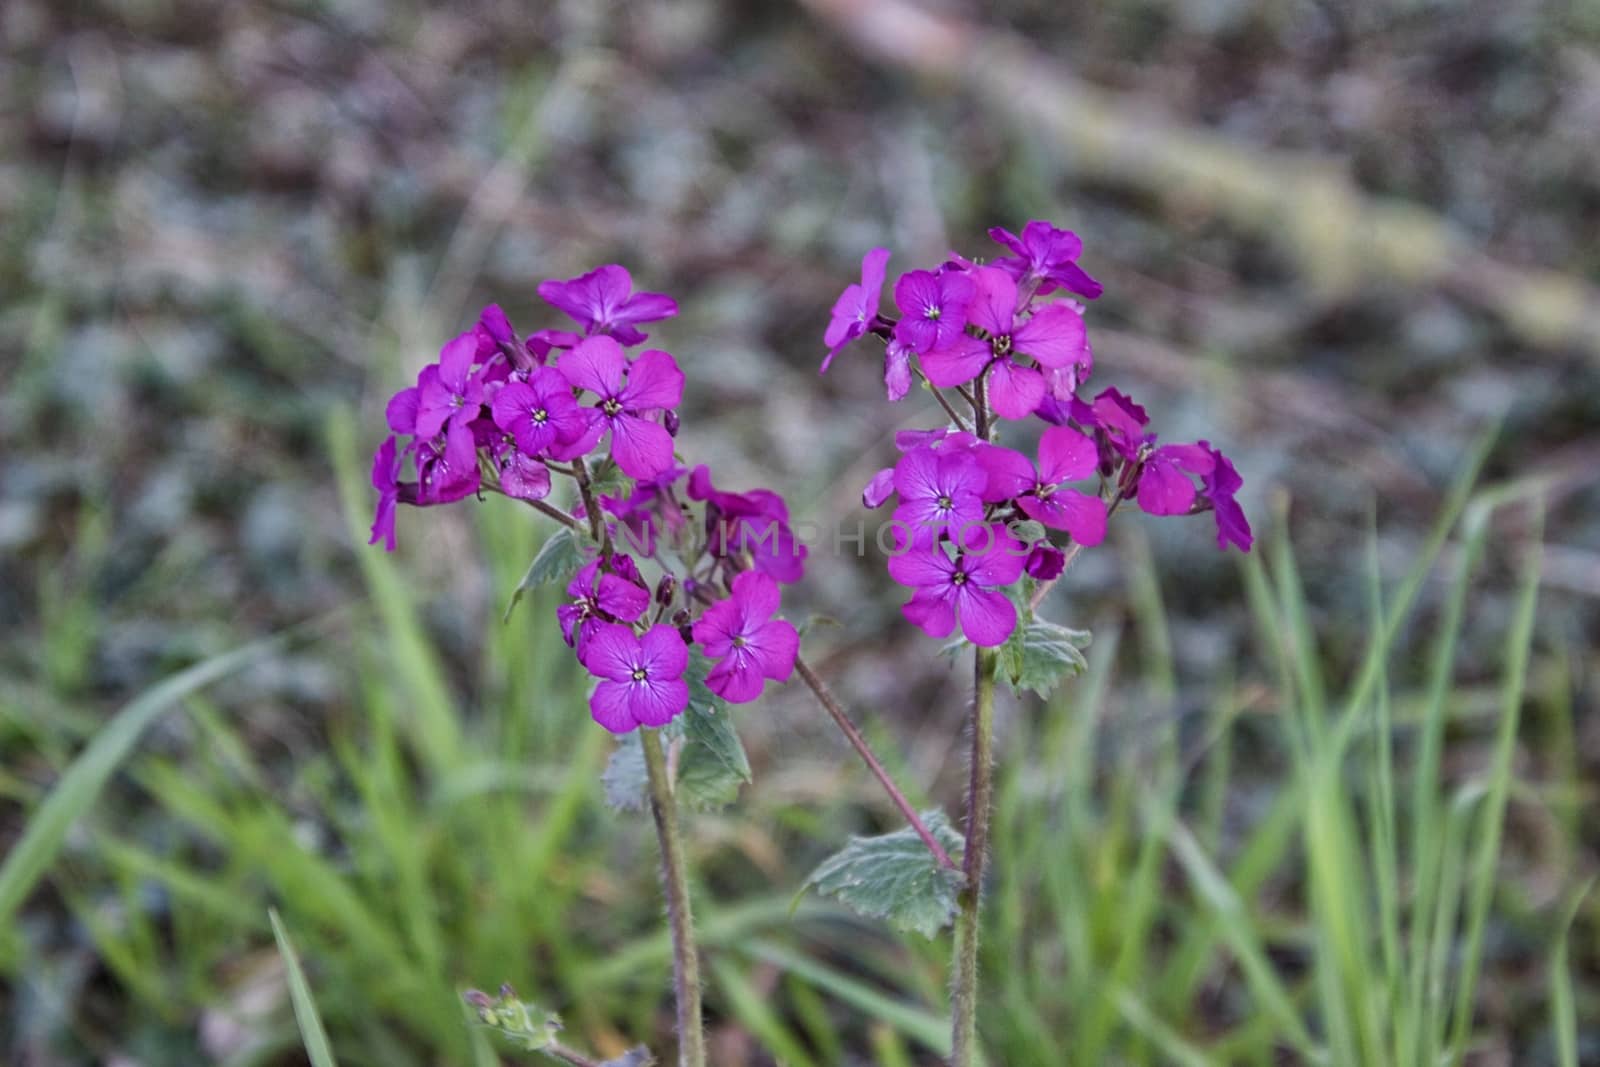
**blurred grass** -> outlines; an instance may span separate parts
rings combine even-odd
[[[1466,702],[1452,681],[1458,633],[1495,506],[1538,507],[1525,484],[1470,493],[1487,448],[1468,461],[1433,535],[1392,591],[1373,568],[1368,646],[1346,689],[1320,668],[1298,566],[1285,537],[1243,565],[1271,674],[1280,681],[1266,692],[1219,686],[1214,706],[1184,716],[1159,588],[1134,534],[1129,599],[1137,654],[1130,669],[1117,624],[1101,627],[1087,674],[1044,707],[1015,709],[997,796],[995,875],[983,952],[988,977],[983,1031],[993,1063],[1463,1064],[1474,1047],[1478,986],[1491,918],[1514,923],[1514,913],[1495,910],[1519,883],[1505,876],[1500,842],[1510,803],[1540,806],[1538,783],[1519,779],[1513,757],[1526,700],[1540,557],[1526,553],[1504,642],[1499,708],[1484,759],[1470,772],[1444,780],[1453,709]],[[133,705],[69,765],[0,871],[0,901],[12,912],[40,875],[56,879],[106,969],[138,1006],[171,1027],[166,1062],[277,1063],[295,1034],[280,997],[242,1024],[234,1048],[190,1047],[180,1036],[194,1018],[242,1012],[237,961],[269,936],[268,915],[275,907],[302,947],[306,976],[272,915],[295,1015],[318,1061],[319,1014],[341,1064],[488,1064],[499,1062],[482,1034],[468,1028],[457,995],[466,986],[509,982],[567,1018],[570,1042],[613,1055],[642,1038],[665,1052],[671,1026],[648,834],[603,808],[597,778],[608,744],[583,714],[583,682],[549,628],[551,590],[537,590],[504,627],[489,626],[483,694],[466,704],[451,690],[399,554],[359,557],[371,610],[356,613],[345,637],[361,714],[299,744],[285,767],[263,763],[261,745],[197,691],[281,644],[251,646],[190,668]],[[791,865],[766,889],[748,871],[730,882],[727,848],[696,834],[714,1034],[744,1034],[738,1063],[929,1062],[946,1048],[939,943],[902,942],[827,907],[809,904],[791,917],[786,894],[803,868]],[[1411,698],[1390,688],[1395,643],[1445,545],[1458,538],[1447,609],[1435,621],[1435,652],[1415,733],[1408,739],[1392,715]],[[52,867],[73,823],[81,823],[107,778],[121,770],[156,809],[163,829],[160,847],[93,819],[92,844]],[[1578,1047],[1566,931],[1582,895],[1547,915],[1548,1026],[1565,1063]],[[534,549],[534,525],[510,506],[481,509],[480,535],[499,589]],[[365,513],[352,421],[335,419],[329,433],[352,539],[362,539]],[[1251,748],[1275,753],[1283,775],[1241,813],[1235,753]],[[183,700],[195,726],[178,750],[141,751],[134,745],[156,714]],[[1133,720],[1106,717],[1116,671],[1132,670]],[[762,833],[760,784],[732,816],[737,834]],[[11,945],[7,970],[24,986],[36,980],[27,944]],[[806,855],[838,843],[813,830]]]

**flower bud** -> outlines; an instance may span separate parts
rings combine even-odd
[[[670,574],[666,574],[661,578],[656,587],[654,595],[655,602],[662,606],[670,605],[675,595],[677,583],[674,577]]]
[[[675,410],[669,409],[664,413],[663,420],[663,425],[670,436],[676,437],[680,426],[680,418]]]

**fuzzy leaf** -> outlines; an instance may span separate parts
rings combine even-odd
[[[642,811],[647,807],[648,779],[643,752],[638,733],[635,731],[624,736],[612,754],[602,775],[602,785],[607,804],[617,811]]]
[[[688,807],[703,810],[721,807],[736,800],[740,786],[753,780],[748,758],[734,728],[726,704],[704,685],[710,665],[698,651],[693,651],[685,676],[690,692],[688,708],[663,730],[663,740],[669,745],[678,745],[676,786],[679,800]],[[619,811],[640,811],[647,807],[648,777],[637,732],[623,737],[601,777],[608,804]]]
[[[688,709],[674,722],[684,738],[679,758],[677,784],[680,799],[691,807],[702,809],[721,807],[735,800],[741,785],[752,781],[752,772],[745,752],[733,726],[726,704],[708,689],[705,682],[711,664],[695,649],[685,675],[690,694]]]
[[[1091,635],[1086,631],[1073,630],[1045,620],[1035,618],[1018,626],[999,653],[1000,673],[1015,693],[1029,690],[1041,696],[1047,696],[1061,680],[1081,674],[1087,667],[1087,662],[1081,650],[1089,645]]]
[[[534,1004],[519,1000],[510,985],[503,985],[497,997],[492,997],[476,990],[470,990],[463,995],[466,1002],[476,1013],[480,1024],[486,1028],[496,1032],[520,1049],[526,1051],[541,1051],[549,1049],[557,1042],[557,1035],[563,1028],[559,1016],[552,1012],[544,1011]]]
[[[568,581],[584,562],[583,543],[570,528],[562,528],[553,533],[544,541],[512,595],[504,614],[503,621],[509,620],[512,612],[527,590],[536,586]]]
[[[962,878],[959,872],[940,866],[914,829],[909,827],[877,837],[852,837],[846,847],[822,863],[808,878],[804,886],[834,898],[866,917],[885,919],[900,930],[916,932],[930,938],[954,920]],[[939,810],[922,813],[929,830],[952,855],[959,851],[963,841]]]

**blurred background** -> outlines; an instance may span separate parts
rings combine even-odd
[[[892,431],[940,421],[925,394],[890,407],[865,345],[816,376],[829,306],[874,244],[896,249],[892,270],[991,251],[984,229],[1043,217],[1078,232],[1107,294],[1089,310],[1096,379],[1140,398],[1169,439],[1206,437],[1236,458],[1262,550],[1252,566],[1216,552],[1208,522],[1123,520],[1051,600],[1053,618],[1097,633],[1089,674],[1049,701],[1008,702],[986,1030],[994,1063],[1280,1063],[1405,1062],[1342,1039],[1334,1018],[1399,1003],[1394,968],[1326,962],[1326,912],[1288,736],[1342,710],[1373,639],[1372,574],[1392,608],[1415,574],[1413,612],[1384,641],[1387,730],[1362,730],[1342,770],[1362,798],[1388,745],[1405,828],[1435,793],[1416,783],[1418,724],[1444,722],[1438,803],[1473,819],[1484,785],[1507,787],[1502,849],[1404,833],[1393,878],[1403,929],[1436,925],[1415,908],[1417,852],[1437,843],[1467,902],[1421,942],[1449,996],[1467,976],[1467,1063],[1600,1063],[1600,903],[1592,895],[1600,740],[1600,10],[1586,0],[1265,0],[664,2],[3,0],[0,13],[0,908],[0,1060],[19,1066],[303,1063],[265,909],[282,910],[345,1064],[492,1064],[515,1055],[469,1027],[457,993],[506,981],[566,1019],[570,1043],[604,1057],[640,1040],[670,1050],[665,954],[648,826],[603,807],[597,781],[607,753],[540,591],[502,625],[502,607],[546,531],[505,500],[401,514],[395,557],[364,547],[384,400],[492,300],[524,331],[559,324],[533,286],[615,260],[684,309],[653,333],[689,374],[680,444],[730,488],[777,487],[802,519],[854,526],[862,482],[892,457]],[[740,714],[756,777],[737,806],[694,820],[716,1064],[937,1063],[945,949],[792,897],[807,871],[854,831],[892,830],[895,818],[803,690],[790,686]],[[966,677],[903,620],[879,559],[817,555],[791,614],[821,616],[805,647],[924,801],[960,814]],[[1536,565],[1538,606],[1527,670],[1511,697],[1517,573]],[[64,772],[87,744],[110,737],[101,791]],[[1345,872],[1362,930],[1371,904],[1365,868]],[[1361,990],[1331,1001],[1328,967]],[[47,807],[71,785],[82,806]]]

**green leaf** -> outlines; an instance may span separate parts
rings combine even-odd
[[[288,935],[275,909],[269,909],[269,918],[280,955],[284,961],[294,1014],[307,1055],[313,1067],[338,1067],[313,998],[310,988]]]
[[[590,472],[591,492],[597,497],[601,495],[612,496],[625,495],[623,491],[630,485],[629,480],[612,458],[608,457],[592,468]]]
[[[602,784],[607,805],[618,811],[642,811],[647,807],[648,777],[639,734],[635,731],[624,736],[612,754],[602,775]]]
[[[695,649],[685,675],[690,694],[688,708],[674,723],[684,739],[678,762],[677,785],[679,800],[691,807],[699,809],[722,807],[736,799],[741,785],[750,782],[753,776],[746,754],[735,730],[725,703],[707,688],[705,680],[711,664]]]
[[[734,728],[726,704],[705,686],[710,664],[698,651],[693,651],[685,677],[690,693],[688,708],[662,731],[665,743],[676,747],[676,785],[679,802],[691,808],[705,810],[724,806],[736,800],[740,786],[752,780],[752,772],[746,754]],[[607,804],[619,811],[641,811],[647,806],[648,776],[637,732],[622,738],[601,777]]]
[[[567,581],[584,564],[583,543],[570,528],[562,528],[553,533],[544,541],[512,595],[503,616],[503,621],[509,620],[512,612],[527,590],[536,586]]]
[[[1047,531],[1044,525],[1036,520],[1022,520],[1011,523],[1008,527],[1008,532],[1024,544],[1030,546],[1047,538]]]
[[[960,872],[941,867],[913,827],[874,837],[852,837],[846,847],[825,861],[806,880],[805,887],[834,898],[864,916],[885,919],[900,930],[916,932],[930,938],[954,920],[962,878]],[[931,834],[952,854],[960,850],[963,841],[939,810],[923,813],[923,820]]]
[[[1000,673],[1015,693],[1029,690],[1041,696],[1047,696],[1061,680],[1081,674],[1088,666],[1081,649],[1088,647],[1091,637],[1087,631],[1073,630],[1045,620],[1035,618],[1018,626],[999,653]]]
[[[467,991],[463,998],[475,1011],[481,1025],[497,1032],[521,1050],[532,1051],[548,1050],[557,1044],[557,1035],[563,1028],[559,1016],[517,998],[516,992],[508,983],[501,986],[498,996],[492,997],[476,990]]]

